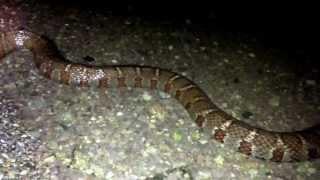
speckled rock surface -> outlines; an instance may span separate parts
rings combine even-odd
[[[29,63],[33,56],[27,51],[19,51],[7,56],[0,67],[0,136],[0,179],[126,179],[288,179],[320,179],[320,161],[293,163],[272,163],[254,159],[249,159],[240,154],[230,151],[222,145],[210,141],[210,137],[201,133],[181,105],[167,95],[157,91],[150,91],[138,89],[103,90],[99,89],[70,87],[50,81],[39,75],[33,65]],[[220,32],[205,33],[194,27],[188,18],[184,24],[156,23],[136,17],[115,16],[112,12],[104,13],[89,11],[81,11],[77,8],[53,6],[42,4],[35,4],[30,1],[22,4],[23,9],[28,16],[25,21],[26,26],[31,30],[47,36],[54,41],[65,56],[72,61],[97,65],[134,64],[158,66],[176,71],[185,75],[193,80],[203,88],[218,106],[234,116],[253,125],[276,131],[289,131],[302,129],[316,124],[320,114],[319,91],[319,82],[314,78],[314,74],[319,74],[318,69],[312,69],[306,75],[297,77],[293,69],[279,60],[287,57],[259,46],[258,42],[244,41]]]

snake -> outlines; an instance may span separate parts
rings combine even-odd
[[[218,107],[200,87],[192,81],[184,76],[166,69],[155,67],[132,65],[93,66],[68,61],[59,51],[54,42],[42,35],[26,30],[9,30],[0,33],[0,64],[7,55],[20,49],[27,49],[31,51],[33,55],[32,61],[40,74],[50,80],[56,81],[63,84],[82,87],[113,88],[121,88],[125,87],[140,88],[162,91],[177,99],[184,107],[199,128],[209,135],[210,139],[225,144],[226,146],[247,156],[274,162],[287,162],[308,161],[320,158],[320,135],[319,126],[311,127],[300,131],[292,132],[275,132],[254,127],[233,117]]]

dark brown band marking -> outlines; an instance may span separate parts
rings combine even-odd
[[[185,104],[185,108],[188,110],[189,109],[196,103],[200,101],[203,101],[208,100],[202,96],[198,97],[195,97],[192,101],[188,102]]]
[[[2,55],[1,58],[6,52],[10,51],[10,47],[14,47],[15,45],[15,43],[11,41],[9,40],[11,40],[13,36],[9,34],[7,34],[7,37],[5,34],[1,34],[1,41],[0,45],[2,46],[1,49],[3,51],[0,55]]]
[[[285,146],[281,136],[280,135],[276,135],[277,137],[277,141],[276,146],[272,151],[272,158],[270,159],[271,161],[280,162],[282,161],[285,155]]]
[[[227,120],[227,121],[220,125],[220,127],[214,127],[213,134],[213,138],[218,141],[222,143],[224,142],[224,138],[226,137],[227,133],[227,129],[231,126],[234,121],[232,120]],[[212,111],[207,114],[213,113],[216,111]]]
[[[178,89],[175,94],[176,99],[178,99],[179,100],[183,95],[184,94],[193,88],[197,88],[195,85],[191,84],[187,84],[187,85],[183,87]]]
[[[118,88],[119,87],[126,87],[127,86],[126,83],[126,78],[123,74],[122,70],[118,67],[115,67],[115,69],[117,73]]]
[[[157,89],[158,79],[151,79],[150,82],[150,89]]]
[[[102,88],[108,88],[109,86],[109,78],[107,77],[103,77],[105,78],[101,78],[99,81],[99,87]]]
[[[252,143],[246,141],[242,141],[241,143],[240,141],[240,145],[238,150],[240,151],[238,152],[244,153],[242,154],[248,155],[248,156],[252,154]]]
[[[257,135],[258,135],[256,130],[252,130],[240,143],[239,146],[238,151],[249,156],[250,155],[252,155],[253,147],[254,147],[253,142],[255,139]]]
[[[213,138],[217,141],[223,143],[224,143],[224,139],[226,135],[226,132],[220,129],[219,129],[215,130],[215,131],[213,135]]]
[[[141,68],[140,67],[136,67],[135,69],[135,73],[136,75],[134,79],[134,87],[138,88],[142,88],[142,83],[143,79],[141,73]]]
[[[154,76],[155,77],[151,78],[150,83],[150,89],[157,89],[158,87],[157,88],[158,84],[160,75],[160,70],[157,68],[155,68],[154,71]]]
[[[4,38],[5,38],[5,35],[3,34],[1,34],[0,39],[1,37],[0,42],[0,58],[2,58],[5,54],[6,50],[5,52],[5,48],[3,44],[5,42],[6,42]]]
[[[138,88],[142,88],[142,82],[143,78],[139,76],[138,76],[134,78],[134,87]]]
[[[285,150],[282,148],[277,148],[273,150],[272,153],[272,158],[269,160],[276,162],[281,162],[283,159]]]
[[[118,87],[126,87],[127,86],[125,80],[126,82],[126,78],[124,77],[120,77],[116,80],[118,80]]]
[[[70,69],[72,68],[72,64],[67,64],[64,69],[65,70],[61,70],[60,73],[60,78],[61,82],[66,83],[64,84],[69,84],[70,82]]]
[[[51,76],[53,69],[53,63],[50,61],[46,62],[43,62],[40,66],[41,71],[44,76],[50,79],[52,79]]]
[[[196,123],[198,127],[202,128],[204,124],[205,120],[205,117],[201,115],[198,115],[196,118],[195,123]]]
[[[176,74],[174,74],[165,84],[165,86],[164,91],[168,93],[170,93],[173,83],[173,81],[179,78],[181,78],[181,76]]]

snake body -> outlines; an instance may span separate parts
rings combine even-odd
[[[70,85],[83,86],[94,86],[102,88],[119,88],[123,87],[144,88],[163,91],[176,98],[186,109],[199,127],[211,135],[212,139],[225,144],[229,147],[246,155],[262,159],[279,162],[290,161],[301,161],[319,158],[320,154],[320,137],[319,128],[310,128],[306,130],[297,132],[285,133],[273,132],[253,127],[238,120],[229,115],[217,107],[204,92],[195,83],[183,76],[173,72],[159,68],[139,66],[116,66],[98,67],[90,66],[68,62],[60,54],[53,43],[45,38],[34,33],[22,30],[19,30],[0,33],[0,63],[4,56],[17,49],[26,48],[30,50],[33,54],[33,61],[41,74],[51,80]]]

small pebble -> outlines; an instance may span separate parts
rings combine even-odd
[[[185,22],[185,23],[189,25],[190,24],[192,23],[190,19],[186,19]]]
[[[249,53],[248,56],[252,58],[255,58],[257,56],[253,53]]]
[[[149,101],[153,98],[152,97],[148,92],[144,92],[142,96],[143,100],[148,101]]]
[[[224,163],[224,158],[220,155],[216,156],[216,158],[214,160],[214,161],[217,165],[222,166]]]
[[[316,81],[314,80],[307,80],[305,81],[307,85],[315,86],[316,85]]]
[[[113,59],[110,61],[114,64],[117,64],[119,62],[115,59]]]
[[[132,24],[130,21],[126,20],[124,23],[125,25],[129,25]]]
[[[269,105],[273,106],[274,107],[278,107],[280,104],[280,97],[279,96],[275,96],[273,97],[268,101]]]
[[[174,58],[174,59],[178,59],[176,60],[180,59],[180,56],[179,55],[175,55]]]
[[[201,51],[205,51],[206,49],[206,47],[205,46],[201,46],[200,49]]]
[[[120,117],[118,116],[123,116],[123,112],[118,112],[117,111],[116,116]]]

